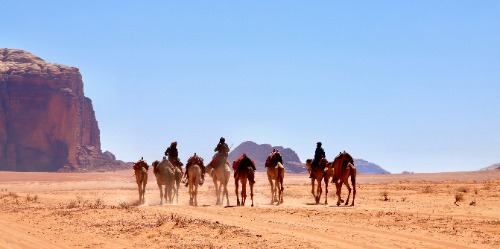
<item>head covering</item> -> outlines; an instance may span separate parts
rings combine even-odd
[[[317,142],[317,146],[319,147],[323,145],[322,144],[321,142]]]
[[[171,145],[172,147],[176,147],[177,143],[176,141],[172,142]]]
[[[223,137],[221,137],[220,140],[220,142],[225,142],[225,138]]]

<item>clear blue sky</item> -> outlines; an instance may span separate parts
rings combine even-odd
[[[0,47],[24,49],[48,61],[78,67],[83,75],[85,95],[92,99],[100,128],[102,149],[112,151],[120,160],[135,161],[142,156],[149,161],[160,159],[171,141],[177,140],[181,159],[185,160],[195,152],[209,160],[220,137],[224,136],[230,146],[249,140],[292,148],[296,151],[302,161],[313,156],[316,142],[322,141],[329,160],[342,149],[356,157],[376,163],[395,174],[405,170],[419,172],[465,171],[474,170],[500,162],[500,1],[396,1],[1,1],[0,30]]]

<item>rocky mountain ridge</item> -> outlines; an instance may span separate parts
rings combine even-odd
[[[307,167],[300,159],[294,150],[280,146],[273,146],[269,144],[260,144],[250,141],[245,141],[239,145],[229,153],[228,161],[232,162],[244,153],[256,162],[256,167],[258,171],[265,171],[265,161],[267,157],[273,149],[278,149],[282,155],[284,163],[284,165],[288,172],[297,173],[307,173]],[[357,172],[361,174],[391,174],[378,165],[374,164],[362,159],[354,159],[354,163],[357,169]]]

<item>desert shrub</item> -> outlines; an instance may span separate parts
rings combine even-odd
[[[90,204],[90,208],[95,209],[96,209],[100,208],[104,206],[103,203],[102,199],[98,197],[93,201],[95,202]]]
[[[422,191],[423,193],[427,193],[427,194],[435,192],[434,191],[434,190],[429,184],[427,187],[426,185]]]
[[[8,195],[10,197],[15,198],[15,199],[19,197],[17,193],[11,192],[9,192]]]
[[[38,201],[38,197],[37,195],[31,196],[29,193],[26,197],[26,201],[29,202],[36,202]]]
[[[66,207],[69,209],[77,208],[78,206],[77,201],[73,200],[71,201],[70,201]]]
[[[131,207],[131,204],[125,201],[119,203],[119,207],[122,209],[127,209]]]
[[[388,195],[389,195],[388,191],[386,190],[383,191],[379,194],[384,198],[383,201],[389,201]]]
[[[460,202],[464,200],[464,196],[462,192],[457,192],[455,195],[455,200],[454,204],[458,206],[458,202]]]
[[[467,193],[470,191],[469,187],[465,186],[464,186],[457,188],[457,190],[458,192]]]
[[[485,181],[483,185],[483,189],[485,190],[489,190],[493,189],[494,185],[492,181]]]
[[[160,214],[157,218],[156,222],[156,226],[159,227],[163,225],[168,219],[168,216],[163,214]]]

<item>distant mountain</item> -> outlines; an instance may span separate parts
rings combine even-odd
[[[500,169],[500,163],[496,163],[492,165],[491,166],[480,169],[481,170],[493,170]]]
[[[284,165],[288,172],[299,173],[303,173],[307,172],[307,167],[300,160],[296,152],[289,148],[285,148],[281,146],[273,146],[269,144],[263,144],[259,145],[254,142],[250,141],[246,141],[239,145],[229,153],[229,157],[228,158],[231,163],[239,157],[244,153],[256,163],[257,171],[265,171],[265,162],[267,157],[273,149],[278,149],[283,157],[283,161]]]
[[[391,174],[390,172],[384,169],[378,165],[367,161],[362,159],[354,159],[354,164],[356,168],[358,173],[363,174]]]
[[[269,144],[257,144],[251,141],[246,141],[239,145],[229,153],[229,161],[232,162],[244,153],[253,160],[255,161],[257,170],[262,172],[265,171],[265,161],[270,152],[275,148],[279,150],[283,157],[284,165],[288,172],[295,173],[307,173],[308,171],[306,165],[302,163],[294,150],[280,146],[273,146]],[[362,159],[355,159],[354,162],[358,173],[363,174],[391,174],[389,172],[380,167],[380,166]]]

